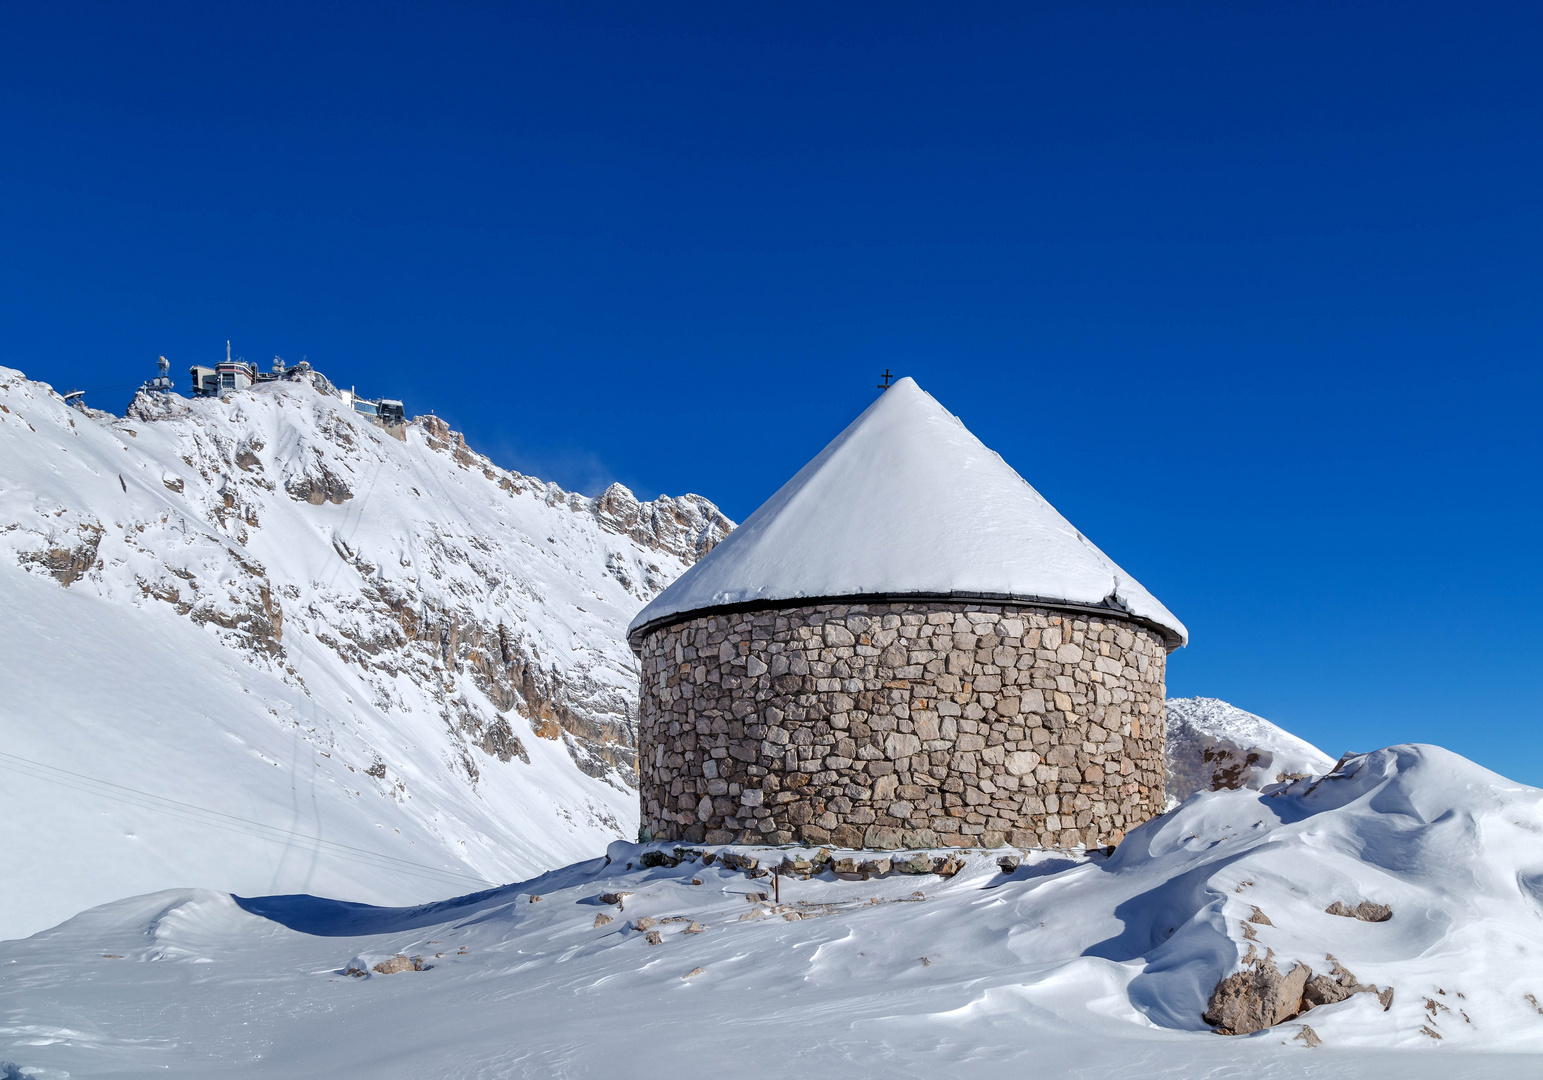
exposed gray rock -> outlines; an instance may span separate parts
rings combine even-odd
[[[645,547],[679,556],[690,563],[702,558],[733,529],[733,524],[708,500],[698,495],[664,496],[650,502],[640,502],[625,485],[614,483],[591,502],[591,511],[604,529],[627,536]]]
[[[1283,975],[1272,960],[1265,959],[1251,969],[1234,973],[1222,979],[1213,992],[1202,1018],[1220,1034],[1239,1035],[1264,1029],[1295,1017],[1301,1011],[1303,991],[1312,973],[1306,965],[1297,964]]]
[[[401,953],[392,958],[374,965],[372,969],[376,973],[387,975],[410,971],[421,971],[426,970],[426,965],[422,957],[409,957]]]
[[[297,475],[287,480],[284,486],[289,495],[296,500],[319,506],[329,502],[339,505],[353,497],[352,491],[342,478],[321,466],[316,466],[314,473]]]
[[[1307,981],[1303,989],[1302,1002],[1303,1011],[1321,1005],[1332,1004],[1344,1000],[1357,993],[1366,992],[1377,993],[1377,987],[1362,984],[1331,955],[1332,973],[1315,975]]]
[[[1356,919],[1369,922],[1386,922],[1392,917],[1392,910],[1390,906],[1369,901],[1362,901],[1353,908],[1342,901],[1336,901],[1325,909],[1328,914]]]
[[[77,525],[73,535],[51,535],[48,544],[40,550],[20,554],[20,561],[25,565],[35,566],[46,572],[67,587],[84,575],[96,565],[103,530],[99,523],[93,521]]]
[[[1202,1016],[1219,1034],[1238,1035],[1260,1030],[1291,1019],[1320,1006],[1338,1003],[1358,993],[1374,993],[1386,1012],[1391,1006],[1394,989],[1363,984],[1332,955],[1325,957],[1331,965],[1330,973],[1314,975],[1306,965],[1297,963],[1283,976],[1270,953],[1261,958],[1251,944],[1244,970],[1226,976],[1218,983]],[[1317,1045],[1317,1036],[1314,1032],[1307,1045]]]

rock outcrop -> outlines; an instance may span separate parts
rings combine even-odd
[[[1296,962],[1283,974],[1272,955],[1267,953],[1264,957],[1255,956],[1242,970],[1225,976],[1214,989],[1202,1018],[1219,1034],[1240,1035],[1262,1030],[1290,1020],[1316,1007],[1338,1003],[1358,993],[1370,993],[1377,996],[1385,1011],[1392,1006],[1393,990],[1363,984],[1331,955],[1325,958],[1332,965],[1329,973],[1315,975],[1307,965]]]
[[[1391,906],[1370,901],[1363,901],[1353,906],[1341,901],[1336,901],[1326,909],[1325,913],[1370,922],[1385,922],[1392,918]]]
[[[1225,977],[1215,989],[1202,1018],[1221,1034],[1236,1035],[1258,1031],[1293,1018],[1302,1011],[1303,992],[1313,972],[1306,965],[1296,964],[1283,974],[1272,959],[1266,959],[1252,967]]]
[[[344,660],[388,681],[400,676],[444,688],[441,720],[473,746],[503,762],[527,757],[507,715],[560,729],[577,766],[592,776],[635,784],[635,666],[613,627],[595,625],[572,660],[557,664],[546,658],[571,652],[572,637],[533,626],[531,605],[553,607],[548,591],[572,592],[590,559],[630,605],[648,600],[734,527],[711,502],[695,494],[643,502],[618,483],[593,499],[494,465],[437,416],[422,416],[390,434],[350,412],[318,377],[310,383],[272,384],[216,401],[141,391],[122,420],[101,413],[94,422],[140,443],[132,451],[172,450],[174,457],[159,469],[163,508],[126,530],[122,542],[137,551],[135,585],[142,596],[169,604],[186,617],[228,631],[232,643],[283,663],[285,610]],[[521,574],[508,543],[479,534],[453,516],[411,513],[428,497],[396,460],[426,452],[450,459],[480,500],[520,500],[539,507],[540,532],[512,550],[544,544],[558,565],[556,590],[547,590],[538,574]],[[316,523],[350,573],[332,582],[275,580],[269,570],[278,491],[311,508],[364,503],[358,513],[400,518],[403,501],[413,521],[386,552],[351,529]],[[88,505],[55,516],[31,543],[17,544],[19,559],[70,586],[91,572],[110,577],[114,571],[98,557],[104,528]],[[17,539],[32,528],[23,520],[0,524]],[[388,433],[407,447],[392,454],[382,440]],[[469,776],[479,776],[475,758],[464,758]],[[93,421],[67,409],[68,423]]]

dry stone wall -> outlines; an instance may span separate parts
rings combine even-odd
[[[1124,621],[1039,608],[937,603],[833,605],[708,615],[653,631],[643,641],[639,768],[643,827],[651,838],[714,843],[812,843],[879,849],[960,846],[1106,846],[1163,809],[1164,678],[1166,651],[1158,633]]]

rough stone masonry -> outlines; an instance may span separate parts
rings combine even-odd
[[[641,642],[642,688],[639,734],[642,824],[650,838],[713,843],[808,843],[874,849],[968,846],[1072,847],[1117,844],[1126,830],[1163,811],[1165,642],[1157,631],[1124,619],[1017,605],[911,601],[902,603],[834,604],[706,614],[652,630]]]

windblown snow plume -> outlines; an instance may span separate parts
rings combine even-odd
[[[1245,788],[1259,790],[1269,785],[1327,773],[1334,767],[1335,760],[1314,746],[1268,721],[1215,698],[1170,698],[1166,703],[1166,790],[1170,809],[1197,791]]]
[[[130,893],[193,883],[244,892],[311,891],[375,902],[410,902],[563,864],[636,832],[633,762],[636,664],[621,635],[631,615],[732,528],[709,501],[693,495],[641,503],[619,484],[593,500],[494,466],[434,416],[386,430],[355,414],[321,377],[261,384],[218,400],[141,393],[125,418],[71,408],[47,386],[0,368],[0,841],[8,880],[28,887],[0,889],[0,938],[35,931],[89,905]]]

